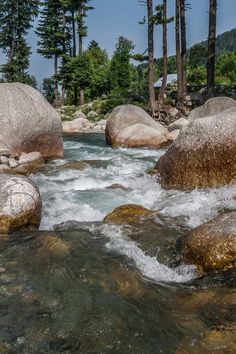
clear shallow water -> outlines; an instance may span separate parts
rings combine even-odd
[[[100,135],[68,137],[65,142],[65,160],[50,163],[42,173],[33,176],[40,188],[43,199],[43,217],[40,232],[18,234],[7,239],[0,236],[0,352],[19,353],[144,353],[234,353],[236,332],[236,294],[235,273],[214,273],[202,278],[196,277],[193,267],[184,264],[180,253],[182,241],[190,229],[215,216],[223,210],[236,208],[231,197],[236,194],[236,188],[225,188],[187,193],[163,190],[153,177],[146,174],[164,151],[137,149],[111,149],[105,146],[104,138]],[[162,216],[153,223],[145,223],[137,228],[109,226],[100,222],[114,207],[128,203],[139,204],[159,211]],[[90,160],[86,169],[62,168],[69,161]],[[125,189],[106,189],[114,184],[121,184]]]

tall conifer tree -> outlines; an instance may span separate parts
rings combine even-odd
[[[29,76],[27,72],[29,65],[29,57],[31,53],[30,47],[28,46],[25,38],[31,26],[31,22],[36,15],[38,10],[38,0],[26,0],[22,1],[16,0],[0,0],[0,46],[6,56],[7,60],[6,64],[2,65],[1,70],[4,79],[9,82],[18,81],[24,82],[29,81]]]
[[[39,36],[38,47],[38,53],[42,54],[45,58],[54,60],[54,81],[55,101],[55,105],[59,104],[58,77],[58,70],[60,58],[62,57],[65,44],[65,39],[64,14],[64,9],[62,4],[60,0],[46,0],[43,4],[40,21],[36,32]]]

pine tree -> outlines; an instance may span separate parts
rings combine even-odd
[[[66,37],[64,23],[64,9],[62,4],[60,0],[46,0],[43,4],[41,12],[41,16],[38,27],[36,32],[39,36],[38,47],[38,53],[42,54],[45,58],[54,60],[54,81],[55,101],[55,105],[59,104],[58,77],[58,73],[59,61],[63,54],[63,50],[65,50],[65,41]]]
[[[28,46],[25,38],[31,26],[32,19],[37,15],[38,9],[38,0],[27,0],[23,1],[13,0],[1,0],[0,5],[0,46],[7,58],[6,64],[2,65],[1,70],[4,80],[11,82],[17,81],[24,82],[29,81],[29,75],[27,72],[29,65],[29,57],[31,53],[30,47]]]

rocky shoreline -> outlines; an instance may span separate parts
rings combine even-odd
[[[59,115],[43,98],[37,91],[23,84],[0,84],[0,92],[3,97],[3,104],[0,108],[0,118],[7,124],[1,132],[0,137],[0,200],[1,204],[0,213],[0,233],[8,233],[12,230],[24,228],[37,228],[40,222],[41,212],[41,198],[37,188],[31,180],[18,175],[27,176],[41,168],[44,164],[45,159],[63,156],[62,134],[89,133],[102,133],[106,135],[106,140],[109,146],[130,148],[139,147],[150,147],[158,149],[171,145],[157,163],[155,169],[159,181],[164,188],[168,189],[189,190],[235,184],[236,152],[236,101],[226,98],[215,98],[208,101],[203,106],[192,111],[187,119],[183,117],[166,126],[154,121],[142,108],[131,105],[117,106],[110,115],[101,120],[96,112],[91,111],[86,115],[80,111],[75,112],[73,120],[62,123]],[[205,270],[212,269],[227,269],[236,265],[233,261],[236,256],[236,227],[235,213],[232,213],[230,219],[231,227],[227,228],[227,213],[214,222],[204,225],[190,235],[183,252],[187,259],[197,266],[202,266]],[[143,216],[153,215],[153,211],[143,210],[141,206],[130,206],[126,208],[121,206],[114,212],[121,221],[136,214]],[[4,88],[13,89],[11,95],[18,97],[20,92],[21,105],[18,99],[14,110],[9,104],[7,96],[4,100]],[[206,249],[207,243],[216,244],[210,260],[206,257],[205,264],[200,251]],[[206,230],[213,230],[216,224],[219,231],[217,235],[212,232],[209,237],[205,237]],[[34,104],[31,108],[30,124],[28,120],[28,105],[33,99]],[[28,192],[30,188],[34,190],[33,194],[37,195],[37,199]],[[28,202],[27,195],[34,200],[33,205]],[[14,127],[13,131],[9,130],[10,125]],[[14,185],[19,186],[15,188],[7,188]],[[15,202],[19,208],[14,207]],[[109,219],[114,220],[110,214]],[[20,189],[20,200],[18,195]]]

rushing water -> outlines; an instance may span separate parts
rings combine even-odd
[[[235,273],[213,273],[199,279],[193,266],[185,264],[181,256],[181,244],[188,231],[224,211],[236,208],[232,195],[236,194],[236,187],[228,187],[190,192],[164,191],[154,178],[146,173],[165,151],[146,149],[111,149],[105,145],[104,137],[100,135],[79,135],[65,139],[65,159],[49,163],[43,171],[33,176],[39,186],[43,200],[43,217],[39,232],[20,233],[9,238],[0,237],[0,353],[112,353],[150,354],[155,353],[235,353],[236,323],[236,294]],[[139,204],[159,212],[159,217],[153,222],[147,222],[138,227],[121,227],[102,224],[103,217],[117,206],[130,203]]]

